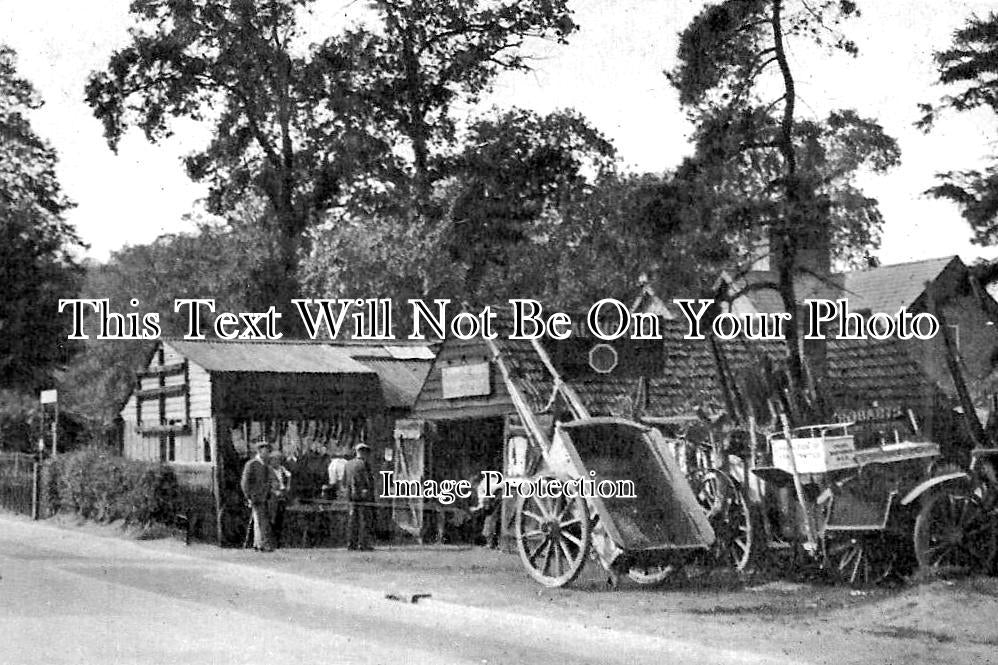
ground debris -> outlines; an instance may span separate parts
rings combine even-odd
[[[427,593],[410,593],[390,592],[385,595],[386,599],[413,604],[417,603],[420,600],[426,598],[431,598],[433,594]]]

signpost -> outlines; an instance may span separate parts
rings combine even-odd
[[[42,406],[43,428],[44,429],[45,404],[54,404],[54,416],[51,423],[52,451],[53,458],[58,455],[58,433],[59,411],[58,395],[56,389],[42,390],[40,396],[40,402]]]

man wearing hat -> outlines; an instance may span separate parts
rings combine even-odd
[[[348,550],[371,550],[369,531],[373,521],[374,479],[369,463],[370,447],[363,443],[355,446],[356,456],[347,463],[343,470],[343,482],[346,498],[349,503],[348,522]]]
[[[271,534],[272,478],[273,473],[267,462],[270,451],[270,444],[265,440],[259,440],[255,445],[257,452],[256,456],[249,460],[244,467],[241,478],[240,487],[252,510],[254,542],[254,550],[269,552],[273,550]]]

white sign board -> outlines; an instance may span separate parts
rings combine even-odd
[[[448,399],[479,396],[487,396],[491,393],[490,366],[488,362],[442,368],[441,378],[443,398]]]
[[[40,400],[41,404],[56,403],[57,401],[57,390],[55,389],[41,391],[40,396]]]

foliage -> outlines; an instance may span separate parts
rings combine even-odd
[[[613,146],[577,114],[565,111],[543,115],[516,109],[476,118],[463,138],[463,148],[451,158],[450,177],[435,186],[432,204],[444,212],[439,221],[418,220],[404,202],[358,215],[345,211],[315,235],[314,251],[304,263],[305,282],[312,293],[346,298],[366,293],[403,298],[441,297],[483,305],[512,297],[540,297],[555,305],[579,285],[566,277],[566,270],[586,283],[613,281],[622,254],[631,253],[641,239],[631,238],[631,250],[604,255],[598,238],[622,232],[621,223],[608,224],[610,202],[623,204],[623,198],[612,199],[610,190],[617,177],[613,171]],[[596,193],[606,186],[606,196]]]
[[[458,126],[451,113],[458,105],[473,105],[489,90],[499,72],[530,69],[522,48],[529,39],[552,39],[562,43],[576,28],[565,0],[525,0],[490,2],[475,0],[373,0],[369,3],[378,16],[376,29],[358,28],[347,33],[345,40],[356,55],[360,107],[366,110],[369,124],[384,145],[404,148],[396,151],[397,194],[414,202],[419,213],[426,214],[431,206],[432,184],[448,175],[447,156],[457,137]]]
[[[918,124],[925,131],[931,130],[939,115],[946,111],[967,112],[983,109],[998,114],[998,74],[994,63],[998,60],[998,14],[992,12],[986,18],[972,17],[954,34],[952,46],[935,54],[940,83],[957,92],[943,96],[936,105],[920,104],[923,115]],[[953,201],[959,206],[974,232],[974,242],[984,245],[998,244],[998,165],[993,163],[984,168],[938,173],[940,184],[928,190],[928,194]]]
[[[62,192],[55,174],[57,158],[54,150],[32,130],[27,115],[42,105],[30,83],[17,76],[14,51],[0,43],[0,281],[3,285],[0,295],[0,387],[34,390],[48,384],[50,368],[68,359],[71,350],[66,343],[65,321],[55,316],[58,298],[74,297],[82,274],[72,254],[75,249],[83,246],[72,227],[64,220],[64,213],[73,206]]]
[[[137,20],[130,44],[113,54],[105,71],[93,73],[87,86],[87,100],[103,123],[109,144],[114,148],[130,124],[137,124],[154,143],[170,134],[173,118],[209,120],[214,124],[212,143],[186,160],[190,177],[209,182],[211,211],[225,215],[247,194],[258,194],[268,203],[268,224],[274,240],[266,267],[256,273],[252,305],[284,304],[297,293],[298,262],[307,230],[325,217],[327,209],[345,203],[366,204],[370,196],[385,190],[430,192],[430,150],[454,137],[454,124],[449,111],[458,101],[471,101],[486,89],[499,71],[526,67],[519,49],[525,38],[567,34],[574,28],[563,0],[494,3],[469,0],[376,2],[371,5],[379,24],[370,30],[359,26],[312,46],[304,44],[299,18],[313,5],[312,0],[192,0],[184,2],[134,1],[130,10]],[[407,139],[413,152],[413,171],[399,158],[399,140]]]
[[[794,2],[786,0],[727,0],[708,5],[681,34],[678,66],[667,74],[696,125],[696,153],[678,169],[675,189],[696,208],[683,216],[692,223],[679,228],[698,247],[716,243],[730,245],[732,255],[746,259],[763,238],[768,241],[775,285],[787,311],[796,311],[795,278],[802,272],[822,270],[821,266],[804,266],[803,251],[826,253],[831,246],[841,246],[840,259],[853,260],[878,242],[881,219],[874,200],[862,194],[853,178],[860,167],[883,171],[900,161],[896,141],[885,135],[879,124],[850,110],[836,111],[823,119],[798,118],[796,81],[787,54],[788,45],[799,38],[854,55],[857,47],[838,30],[841,20],[859,14],[855,2]],[[810,384],[799,344],[798,317],[787,327],[790,391],[799,401],[791,407],[801,419],[813,405],[814,386]]]
[[[104,126],[109,145],[114,149],[130,124],[136,123],[152,143],[170,135],[175,117],[214,123],[211,143],[185,160],[192,179],[210,183],[209,208],[220,215],[232,211],[246,195],[260,195],[269,203],[279,240],[269,256],[270,269],[262,272],[257,304],[284,303],[293,293],[299,239],[312,220],[335,197],[343,177],[337,153],[338,138],[349,131],[336,117],[323,113],[322,99],[339,97],[338,91],[325,86],[339,76],[337,59],[301,54],[299,15],[312,3],[307,0],[161,2],[154,0],[136,0],[129,8],[136,20],[131,43],[112,54],[105,71],[92,73],[86,88],[87,100]]]
[[[126,524],[145,526],[155,523],[172,524],[180,508],[180,489],[175,475],[168,465],[146,463],[130,460],[114,455],[106,448],[94,446],[48,460],[48,487],[54,488],[55,502],[53,509],[74,512],[82,517],[102,522],[121,520]]]
[[[32,442],[36,440],[40,432],[41,422],[40,406],[36,397],[10,390],[0,390],[0,449],[11,451],[30,452],[34,449]]]
[[[251,297],[247,277],[266,265],[259,257],[266,252],[259,248],[269,239],[261,236],[257,215],[262,215],[263,204],[250,200],[231,216],[228,225],[210,221],[201,221],[196,232],[165,235],[148,244],[125,247],[113,253],[107,264],[89,264],[81,298],[108,299],[112,310],[119,312],[159,312],[163,338],[186,334],[186,317],[173,311],[176,298],[213,298],[216,302],[216,311],[247,311]],[[90,338],[84,342],[83,352],[75,357],[59,383],[66,405],[79,413],[87,413],[105,423],[113,422],[135,382],[135,375],[148,361],[154,342],[126,340],[98,340],[99,321],[90,308],[86,308],[84,327]],[[210,326],[214,315],[205,315],[202,325]],[[139,301],[136,307],[129,305],[132,299]]]

